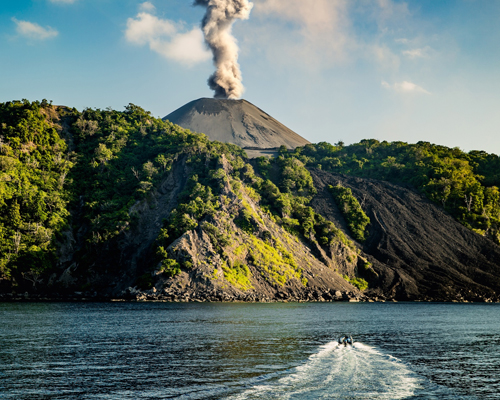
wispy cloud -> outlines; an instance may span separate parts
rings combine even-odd
[[[162,19],[153,14],[155,10],[154,5],[149,2],[145,2],[140,5],[140,11],[136,17],[127,19],[127,28],[125,32],[125,36],[128,42],[138,45],[148,45],[150,49],[164,57],[187,65],[193,65],[210,59],[211,55],[204,43],[203,35],[200,28],[196,27],[190,30],[186,30],[183,23],[179,23],[166,19]]]
[[[261,43],[265,43],[276,48],[270,51],[274,54],[277,47],[279,53],[288,53],[288,57],[295,57],[311,64],[337,61],[345,58],[349,38],[347,32],[347,0],[315,0],[314,5],[304,0],[264,0],[255,3],[254,14],[262,19],[271,19],[271,21],[264,20],[258,33],[260,37],[256,39]],[[286,29],[288,34],[283,34],[282,29]]]
[[[22,36],[30,39],[39,40],[45,40],[53,38],[58,36],[59,32],[55,29],[48,26],[45,28],[35,23],[27,21],[17,20],[16,18],[12,18],[12,20],[16,25],[16,32]]]
[[[382,81],[381,84],[384,88],[392,90],[399,93],[412,93],[431,94],[431,93],[422,87],[415,84],[409,81],[397,82],[393,84],[392,85],[385,81]]]
[[[72,4],[76,2],[78,0],[48,0],[52,3],[61,4]]]
[[[410,39],[408,38],[398,38],[393,41],[398,44],[402,50],[400,50],[402,55],[408,59],[413,60],[423,58],[432,58],[438,55],[437,51],[428,45],[425,44],[426,39],[421,36]]]
[[[358,60],[367,60],[377,66],[386,69],[399,69],[401,52],[392,48],[394,43],[392,36],[404,29],[411,17],[407,3],[390,0],[317,0],[313,2],[301,0],[260,0],[255,2],[253,25],[252,35],[244,38],[247,47],[257,47],[266,51],[273,62],[287,64],[293,59],[296,63],[315,68],[331,67],[331,65],[349,63]],[[371,28],[376,27],[377,31],[367,34],[365,26],[359,24],[358,21],[363,21]]]
[[[394,40],[396,41],[394,42],[402,44],[406,44],[410,43],[410,40],[407,38],[399,38]]]
[[[177,29],[173,21],[166,20],[162,20],[155,16],[145,12],[141,12],[134,18],[129,18],[127,22],[127,27],[125,34],[127,40],[132,43],[140,45],[144,45],[156,40],[167,37],[172,37],[177,33]]]
[[[410,59],[425,58],[429,57],[432,50],[429,46],[427,46],[423,48],[418,48],[405,50],[401,53],[405,56]]]

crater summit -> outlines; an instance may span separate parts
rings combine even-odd
[[[254,105],[245,100],[234,100],[207,98],[201,98],[185,105],[163,118],[192,131],[205,133],[212,140],[235,144],[241,147],[265,149],[279,147],[283,145],[291,149],[311,143]]]

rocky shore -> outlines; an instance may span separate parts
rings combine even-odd
[[[331,291],[324,293],[317,291],[306,292],[302,295],[286,296],[280,293],[275,296],[268,296],[260,294],[236,295],[219,290],[200,292],[189,292],[181,293],[166,289],[162,291],[153,289],[144,291],[130,287],[119,296],[112,297],[94,292],[79,292],[60,294],[8,293],[0,294],[0,302],[117,302],[121,301],[134,302],[221,302],[230,303],[235,302],[264,303],[281,302],[285,303],[292,302],[399,302],[394,298],[388,298],[382,295],[378,296],[345,291]],[[478,303],[500,303],[500,298],[489,298],[477,297],[473,299],[439,297],[441,298],[427,298],[414,301],[419,302]]]

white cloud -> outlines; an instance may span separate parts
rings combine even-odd
[[[203,34],[200,29],[195,28],[190,31],[185,33],[178,33],[172,37],[171,41],[154,40],[150,42],[150,48],[154,51],[166,58],[185,64],[192,65],[210,59],[212,56],[210,52],[205,48]]]
[[[211,54],[205,46],[202,31],[198,28],[194,28],[189,31],[185,31],[183,24],[166,19],[161,19],[151,13],[142,11],[134,18],[127,19],[127,28],[125,32],[126,39],[131,43],[138,45],[149,45],[150,49],[164,57],[187,65],[193,65],[197,63],[205,61],[211,58]],[[141,9],[144,10],[154,11],[154,6],[149,2],[141,3]]]
[[[162,20],[155,16],[145,12],[141,12],[135,18],[129,18],[127,21],[127,29],[125,33],[126,38],[129,42],[140,45],[144,45],[154,40],[157,40],[163,37],[169,37],[173,36],[178,32],[174,22],[167,20]]]
[[[76,0],[49,0],[50,2],[58,4],[72,4],[76,2]]]
[[[140,5],[140,10],[146,12],[150,12],[150,13],[155,11],[156,9],[156,8],[151,2],[147,1]]]
[[[399,93],[416,93],[431,94],[431,93],[420,86],[417,85],[411,82],[405,81],[401,82],[397,82],[393,84],[392,85],[385,81],[382,81],[381,84],[384,88],[392,90]]]
[[[56,37],[59,33],[56,29],[49,27],[44,28],[38,24],[26,21],[22,21],[12,18],[12,20],[16,25],[16,32],[21,35],[29,39],[42,40],[50,39]]]

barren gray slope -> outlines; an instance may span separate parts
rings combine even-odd
[[[192,131],[205,133],[212,140],[235,144],[242,147],[272,148],[284,145],[288,148],[293,148],[311,143],[279,122],[257,107],[245,100],[232,100],[205,98],[201,98],[185,105],[163,118]]]
[[[318,194],[312,204],[316,210],[345,229],[345,222],[328,190],[328,185],[335,185],[339,183],[351,189],[355,197],[363,203],[363,208],[371,220],[368,238],[361,249],[368,256],[379,276],[379,280],[375,284],[387,297],[402,300],[437,300],[442,301],[461,300],[484,301],[488,299],[498,300],[500,293],[500,247],[489,240],[466,228],[441,209],[415,190],[386,182],[331,173],[318,170],[311,171]]]

